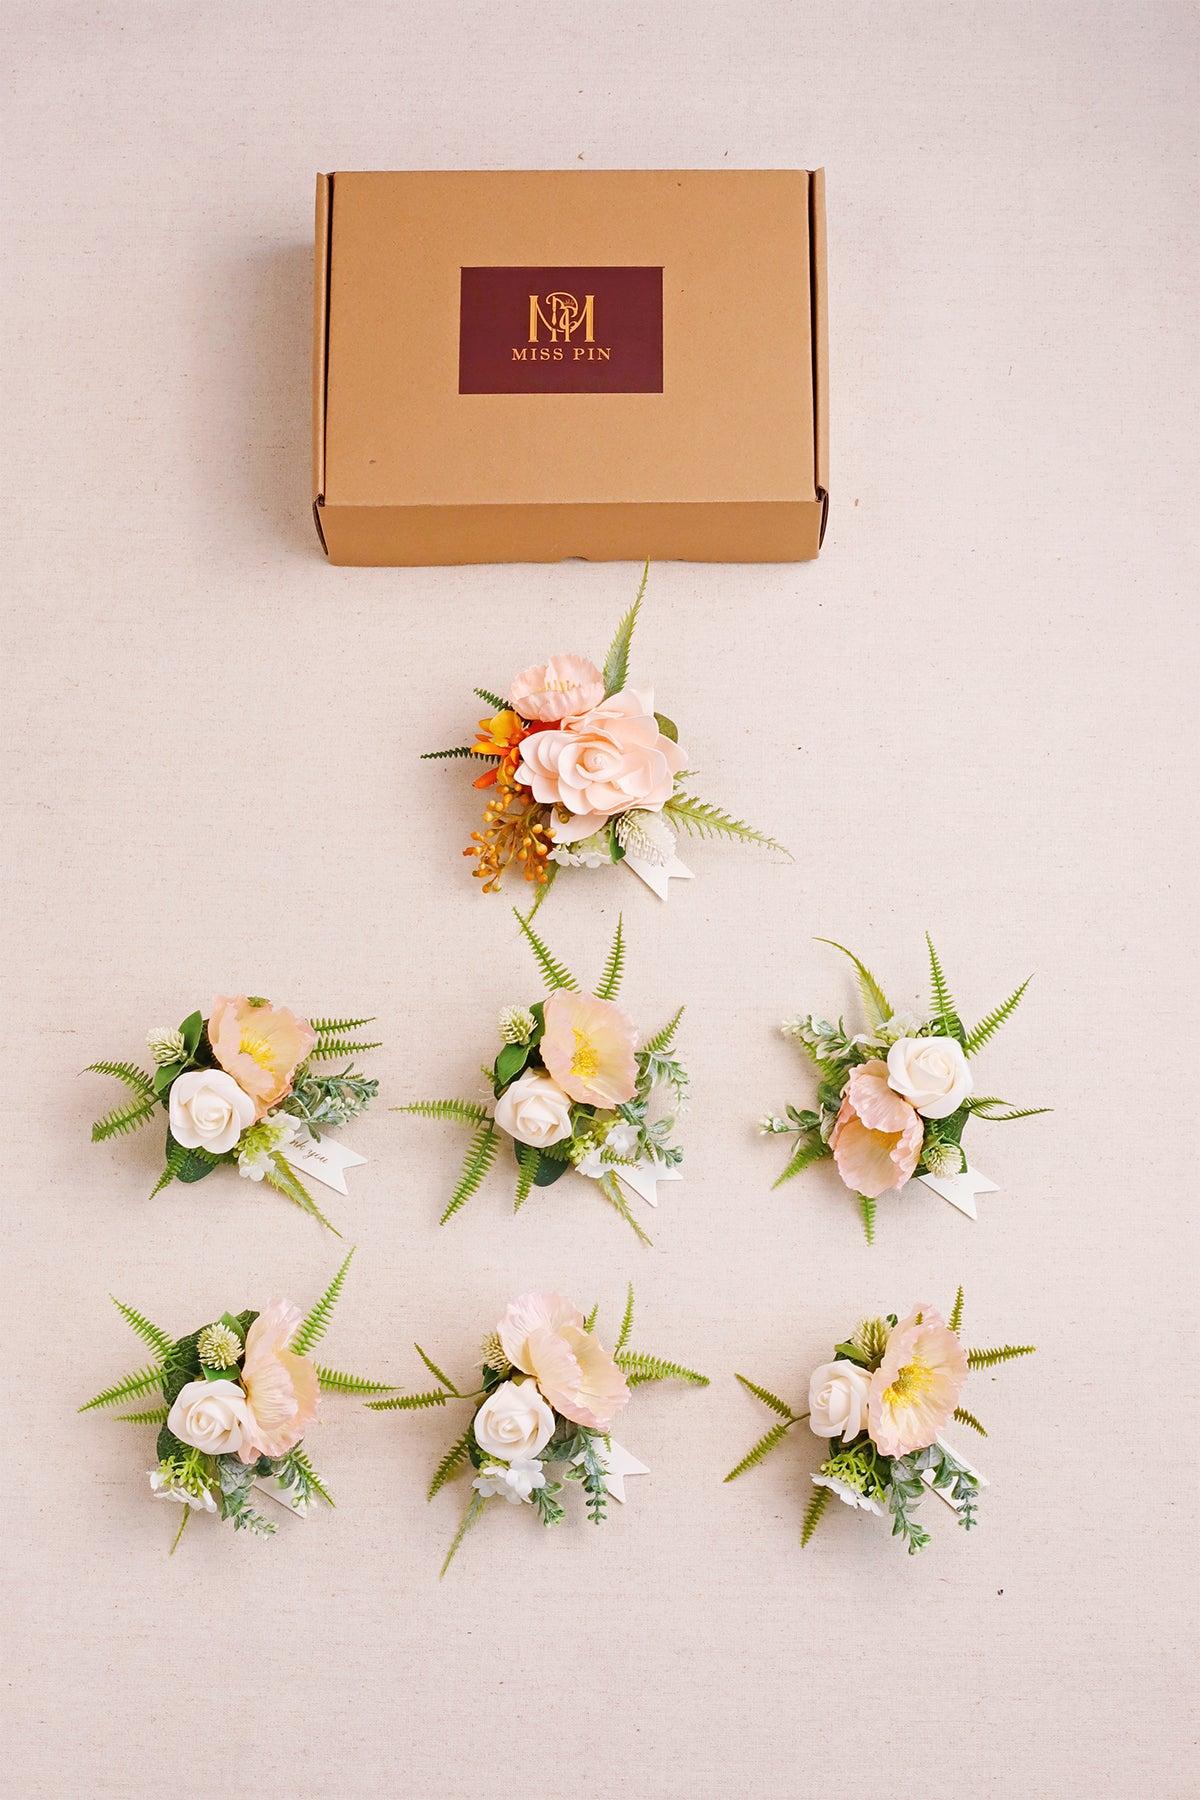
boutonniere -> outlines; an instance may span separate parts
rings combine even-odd
[[[439,1461],[428,1489],[429,1500],[449,1481],[469,1469],[473,1472],[471,1498],[441,1568],[443,1576],[466,1535],[492,1498],[530,1506],[545,1527],[556,1525],[566,1516],[561,1497],[568,1482],[580,1484],[589,1520],[604,1523],[609,1497],[624,1503],[626,1477],[650,1473],[611,1434],[635,1387],[664,1379],[707,1387],[708,1378],[679,1363],[629,1348],[635,1298],[630,1286],[615,1349],[610,1354],[595,1333],[597,1309],[588,1315],[559,1294],[528,1293],[510,1303],[497,1326],[483,1341],[481,1383],[467,1392],[457,1387],[418,1345],[417,1352],[438,1383],[434,1390],[366,1403],[375,1410],[417,1410],[462,1401],[472,1408],[472,1420]],[[557,1469],[559,1479],[549,1479],[547,1468]]]
[[[328,1391],[363,1395],[392,1391],[390,1386],[314,1363],[312,1353],[328,1327],[351,1261],[352,1250],[323,1294],[306,1315],[285,1299],[272,1299],[262,1311],[227,1312],[178,1339],[123,1302],[113,1300],[120,1314],[150,1349],[153,1361],[91,1398],[79,1411],[133,1405],[114,1417],[136,1425],[157,1425],[157,1465],[148,1475],[153,1496],[178,1502],[185,1508],[171,1548],[173,1552],[193,1511],[212,1513],[257,1536],[274,1535],[277,1525],[254,1504],[261,1495],[303,1518],[314,1499],[334,1504],[304,1447],[304,1438],[318,1418],[321,1395]],[[161,1404],[145,1404],[154,1392],[161,1392]]]
[[[855,965],[868,1029],[850,1036],[844,1026],[808,1014],[782,1026],[783,1034],[803,1047],[816,1066],[820,1079],[816,1109],[786,1108],[786,1118],[769,1113],[759,1123],[764,1134],[794,1134],[799,1142],[775,1184],[776,1188],[821,1158],[832,1157],[842,1182],[859,1197],[867,1242],[873,1242],[877,1198],[904,1186],[913,1175],[974,1220],[976,1194],[998,1192],[996,1185],[969,1165],[961,1140],[970,1119],[1001,1123],[1051,1111],[1046,1107],[1015,1107],[994,1095],[976,1095],[971,1061],[1016,1010],[1029,984],[1029,978],[970,1030],[963,1025],[934,948],[927,935],[932,983],[931,1013],[920,1020],[897,1016],[876,980],[857,957],[840,945],[823,938]]]
[[[463,854],[476,860],[474,872],[488,894],[499,889],[504,872],[514,866],[537,888],[534,911],[561,867],[593,869],[622,862],[665,900],[671,877],[692,878],[676,851],[678,833],[731,838],[784,852],[782,845],[692,793],[675,723],[656,709],[653,689],[630,686],[629,661],[632,638],[648,576],[647,563],[635,602],[618,627],[602,670],[583,655],[559,655],[516,674],[505,697],[481,687],[473,690],[495,713],[481,720],[473,743],[426,754],[426,759],[481,759],[488,765],[473,784],[488,795],[482,825]]]
[[[192,1184],[222,1165],[236,1165],[240,1175],[256,1182],[264,1181],[336,1232],[305,1186],[310,1178],[346,1195],[345,1171],[367,1160],[333,1141],[326,1133],[345,1126],[376,1098],[379,1083],[357,1072],[351,1059],[340,1073],[322,1073],[313,1065],[342,1060],[381,1046],[349,1036],[372,1019],[305,1019],[264,999],[244,996],[216,998],[207,1019],[196,1010],[176,1029],[155,1029],[146,1038],[153,1072],[127,1061],[94,1062],[87,1070],[112,1076],[129,1088],[132,1097],[94,1123],[93,1143],[124,1135],[149,1123],[163,1110],[167,1115],[165,1164],[150,1197],[176,1180]]]
[[[519,1210],[534,1187],[546,1188],[570,1171],[588,1177],[645,1244],[650,1242],[630,1208],[626,1192],[657,1206],[657,1183],[681,1179],[682,1150],[670,1140],[688,1093],[688,1074],[672,1050],[683,1008],[654,1036],[639,1044],[634,1024],[616,1002],[624,969],[625,945],[620,917],[601,979],[593,992],[582,991],[574,976],[553,956],[525,918],[515,914],[541,970],[549,994],[531,1006],[506,1008],[499,1020],[500,1048],[485,1075],[492,1085],[492,1104],[464,1099],[421,1100],[393,1110],[464,1124],[472,1133],[458,1181],[440,1220],[444,1224],[477,1192],[506,1140],[517,1163],[514,1210]]]
[[[911,1555],[924,1548],[930,1539],[913,1514],[930,1489],[955,1511],[960,1526],[968,1530],[975,1526],[977,1494],[987,1483],[979,1471],[946,1444],[942,1434],[953,1420],[986,1437],[980,1420],[958,1403],[969,1372],[1035,1353],[1032,1345],[965,1350],[959,1340],[964,1294],[960,1286],[948,1323],[934,1308],[920,1304],[902,1321],[895,1314],[861,1321],[849,1339],[834,1346],[834,1359],[815,1369],[810,1380],[807,1412],[796,1412],[780,1397],[739,1374],[737,1380],[779,1418],[724,1479],[731,1482],[759,1463],[782,1442],[792,1426],[807,1419],[812,1433],[825,1442],[829,1453],[811,1478],[815,1490],[804,1513],[801,1540],[807,1546],[833,1494],[846,1505],[891,1518],[893,1535],[903,1537]]]

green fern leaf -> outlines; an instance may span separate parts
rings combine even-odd
[[[316,1219],[333,1234],[341,1237],[341,1233],[323,1213],[284,1155],[276,1151],[273,1157],[273,1166],[264,1171],[267,1183]]]
[[[962,1407],[954,1409],[953,1417],[959,1422],[969,1427],[985,1438],[989,1435],[987,1431],[973,1413]]]
[[[461,1436],[454,1442],[439,1461],[430,1482],[426,1498],[432,1500],[445,1484],[456,1475],[461,1467],[468,1459],[469,1451],[473,1436],[473,1426],[468,1426]]]
[[[323,1480],[314,1467],[307,1454],[301,1447],[297,1446],[288,1454],[288,1459],[302,1474],[304,1484],[313,1491],[331,1508],[335,1508],[335,1503]]]
[[[619,913],[613,941],[600,982],[595,991],[596,998],[607,1001],[615,1001],[618,996],[624,971],[625,953],[622,917]]]
[[[876,1213],[876,1200],[871,1196],[859,1195],[862,1219],[866,1239],[869,1245],[873,1245],[874,1240]]]
[[[547,986],[550,990],[563,989],[578,991],[578,983],[566,968],[554,958],[542,941],[532,929],[527,919],[514,907],[513,912],[537,960]]]
[[[643,1046],[644,1053],[663,1054],[671,1048],[677,1031],[685,1011],[685,1007],[681,1005],[671,1020]]]
[[[396,1112],[411,1114],[436,1119],[449,1119],[463,1124],[478,1125],[491,1119],[484,1105],[464,1100],[440,1100],[420,1101],[389,1109]]]
[[[967,1352],[968,1368],[977,1370],[994,1367],[998,1364],[1035,1353],[1036,1347],[1031,1345],[1005,1346],[983,1349],[972,1349]]]
[[[850,960],[857,973],[861,996],[872,1023],[882,1023],[893,1016],[893,1008],[875,978],[857,956],[843,945],[833,940],[818,937],[815,941],[822,942],[836,949]]]
[[[805,1142],[800,1142],[784,1169],[773,1183],[771,1188],[776,1189],[788,1182],[813,1163],[832,1155],[830,1148],[818,1135]]]
[[[514,1198],[514,1211],[519,1211],[527,1198],[535,1181],[541,1162],[541,1152],[534,1146],[520,1145],[517,1149],[518,1172]]]
[[[948,1329],[957,1334],[961,1328],[964,1300],[964,1291],[963,1286],[959,1285],[951,1313],[948,1322]]]
[[[168,1132],[165,1165],[149,1197],[154,1198],[176,1179],[191,1182],[201,1179],[217,1166],[215,1159],[202,1149],[190,1149],[183,1146]]]
[[[429,1356],[419,1344],[414,1343],[414,1347],[422,1361],[430,1372],[448,1391],[453,1396],[462,1398],[456,1386],[444,1372]]]
[[[783,1440],[793,1421],[781,1421],[771,1427],[751,1448],[741,1460],[724,1478],[725,1483],[732,1482],[750,1469],[759,1465]]]
[[[322,1018],[309,1021],[318,1038],[343,1036],[346,1032],[359,1029],[363,1026],[375,1022],[374,1015],[356,1018]]]
[[[306,1355],[325,1334],[342,1290],[347,1272],[356,1249],[352,1246],[331,1282],[304,1319],[288,1347],[294,1355]]]
[[[392,1410],[416,1410],[445,1405],[449,1398],[456,1397],[439,1388],[414,1394],[397,1396],[384,1400],[366,1402],[368,1409],[381,1411]]]
[[[136,1098],[113,1109],[92,1125],[91,1142],[100,1142],[131,1133],[150,1121],[159,1110],[159,1101],[155,1095]]]
[[[626,1347],[631,1333],[634,1313],[634,1290],[631,1282],[627,1287],[627,1299],[613,1356],[619,1357]]]
[[[80,1413],[99,1408],[105,1408],[146,1393],[152,1389],[161,1386],[164,1371],[160,1363],[132,1373],[97,1395],[77,1409]]]
[[[156,1352],[162,1362],[166,1362],[174,1351],[175,1341],[168,1334],[136,1310],[110,1295],[114,1305],[134,1332]]]
[[[996,1008],[985,1016],[963,1040],[964,1051],[969,1056],[973,1055],[989,1041],[1016,1010],[1033,976],[1027,978]]]
[[[150,1424],[160,1425],[166,1422],[168,1415],[168,1409],[165,1405],[147,1410],[113,1415],[118,1422],[131,1422],[139,1425]]]
[[[498,711],[507,710],[509,706],[509,702],[499,695],[480,687],[475,687],[472,691],[486,704]]]
[[[605,694],[609,696],[623,690],[628,678],[628,663],[633,634],[648,581],[649,565],[648,559],[644,565],[641,580],[634,603],[619,624],[607,654],[604,669]]]
[[[774,850],[790,857],[791,853],[782,844],[712,804],[678,790],[663,808],[663,816],[684,831],[703,838],[724,837]]]
[[[614,1208],[631,1228],[642,1243],[650,1247],[652,1241],[641,1227],[627,1204],[619,1182],[613,1175],[609,1174],[600,1178],[595,1184],[603,1196]]]
[[[461,1173],[450,1200],[441,1217],[440,1223],[445,1224],[478,1190],[494,1162],[499,1148],[499,1134],[491,1120],[487,1120],[479,1125],[472,1138],[465,1157]]]
[[[584,1331],[591,1335],[594,1332],[598,1316],[599,1306],[599,1302],[597,1301],[585,1318],[583,1327]]]
[[[795,1422],[796,1418],[791,1409],[779,1396],[737,1373],[736,1379],[751,1393],[763,1403],[790,1422]]]
[[[801,1540],[802,1548],[806,1547],[814,1534],[832,1497],[831,1489],[825,1487],[815,1487],[812,1495],[806,1508],[802,1525]]]
[[[1010,1122],[1024,1118],[1046,1114],[1054,1109],[1046,1107],[1012,1108],[1002,1112],[993,1111],[990,1106],[977,1102],[968,1108],[974,1116],[985,1122]],[[1005,1104],[999,1101],[994,1104]]]
[[[317,1364],[316,1371],[322,1391],[326,1391],[357,1394],[382,1393],[393,1391],[395,1384],[387,1384],[372,1380]]]
[[[965,1032],[931,937],[927,931],[926,940],[930,962],[931,992],[932,1010],[948,1034],[963,1044]]]
[[[491,753],[478,751],[473,746],[457,746],[450,748],[421,754],[420,760],[440,760],[470,758],[474,757],[485,760],[500,761],[499,756]]]
[[[156,1097],[153,1082],[153,1077],[136,1065],[126,1061],[99,1061],[87,1066],[83,1072],[94,1072],[109,1075],[120,1081],[140,1097]]]
[[[342,1059],[358,1053],[369,1051],[382,1047],[382,1040],[372,1041],[360,1041],[337,1038],[319,1038],[310,1052],[310,1061]]]
[[[486,1503],[484,1497],[474,1492],[465,1512],[439,1572],[439,1579],[443,1578],[468,1532],[477,1521]]]
[[[709,1378],[698,1372],[668,1359],[664,1359],[649,1353],[626,1351],[615,1357],[615,1361],[625,1374],[630,1387],[657,1381],[670,1379],[682,1381],[690,1385],[709,1386]]]

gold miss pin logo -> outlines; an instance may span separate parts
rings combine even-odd
[[[611,360],[611,347],[595,344],[595,295],[586,293],[582,299],[567,291],[557,290],[542,295],[529,293],[528,336],[526,344],[512,347],[513,361],[563,361],[570,351],[570,360],[605,362]]]

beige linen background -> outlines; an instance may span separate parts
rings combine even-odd
[[[598,1793],[681,1800],[794,1795],[1183,1796],[1195,1781],[1188,1716],[1194,1547],[1194,896],[1185,771],[1194,711],[1194,15],[1187,5],[443,5],[17,4],[6,14],[8,261],[4,838],[12,880],[3,917],[6,1277],[3,1412],[11,1740],[0,1783],[14,1797],[295,1794],[321,1800]],[[312,1446],[339,1504],[263,1545],[202,1521],[167,1560],[174,1513],[149,1501],[150,1434],[73,1408],[139,1359],[109,1289],[180,1333],[220,1309],[316,1295],[343,1249],[279,1198],[227,1175],[150,1200],[159,1132],[93,1149],[88,1124],[114,1097],[84,1063],[139,1052],[145,1030],[227,990],[380,1015],[383,1100],[470,1089],[498,1007],[538,991],[505,900],[480,898],[459,855],[477,804],[459,769],[416,761],[475,718],[471,693],[556,648],[600,653],[638,578],[634,565],[353,572],[322,563],[307,513],[310,208],[317,167],[818,164],[829,167],[834,501],[823,559],[804,568],[656,567],[635,661],[681,726],[708,793],[787,840],[796,860],[707,845],[668,909],[620,873],[563,883],[541,917],[560,956],[593,971],[621,906],[631,939],[626,1000],[649,1026],[684,999],[694,1084],[685,1185],[664,1197],[648,1251],[578,1182],[534,1198],[515,1221],[501,1174],[447,1230],[435,1225],[462,1143],[452,1130],[375,1109],[351,1137],[370,1160],[332,1210],[359,1250],[327,1350],[332,1361],[420,1386],[414,1338],[463,1376],[504,1300],[528,1285],[559,1285],[614,1323],[632,1275],[642,1341],[710,1371],[710,1391],[643,1390],[621,1436],[653,1469],[601,1533],[574,1516],[554,1535],[498,1505],[437,1584],[462,1492],[423,1497],[455,1415],[381,1416],[332,1400]],[[980,1063],[987,1088],[1055,1115],[974,1134],[974,1155],[1003,1185],[974,1225],[919,1187],[882,1205],[874,1250],[827,1169],[772,1193],[780,1149],[756,1137],[755,1116],[813,1089],[776,1023],[791,1010],[853,1008],[848,972],[814,933],[858,946],[904,1005],[921,1000],[927,926],[971,1015],[1036,970],[1026,1008]],[[910,1562],[880,1524],[836,1508],[803,1556],[797,1536],[816,1440],[797,1440],[736,1487],[720,1478],[767,1422],[732,1378],[739,1368],[799,1400],[810,1369],[862,1311],[948,1301],[964,1281],[968,1341],[1036,1340],[1039,1357],[971,1382],[991,1487],[969,1540],[931,1499],[932,1549]]]

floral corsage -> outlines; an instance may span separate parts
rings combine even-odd
[[[582,655],[561,655],[516,674],[506,697],[479,687],[473,691],[496,712],[480,721],[474,743],[425,754],[427,759],[480,758],[489,765],[473,784],[488,794],[482,827],[463,854],[476,860],[475,875],[488,893],[498,890],[504,872],[514,864],[537,889],[534,911],[560,868],[624,864],[665,900],[671,877],[692,878],[676,853],[677,833],[730,838],[782,851],[784,846],[688,791],[687,760],[673,721],[655,710],[653,690],[628,685],[629,650],[648,575],[648,564],[633,606],[620,623],[602,670]]]
[[[463,1400],[474,1408],[471,1422],[439,1461],[429,1486],[428,1499],[467,1468],[474,1471],[471,1497],[441,1569],[443,1576],[468,1531],[492,1498],[531,1506],[544,1526],[557,1525],[566,1515],[560,1499],[567,1481],[577,1482],[583,1489],[587,1514],[595,1525],[605,1521],[608,1497],[625,1502],[624,1479],[650,1471],[612,1438],[612,1428],[635,1386],[670,1379],[704,1387],[709,1378],[678,1363],[629,1348],[634,1299],[631,1285],[614,1352],[608,1353],[595,1334],[596,1308],[588,1315],[559,1294],[528,1293],[513,1301],[483,1344],[481,1383],[474,1391],[460,1391],[418,1345],[418,1353],[439,1384],[434,1390],[366,1403],[375,1410],[417,1410]],[[561,1479],[548,1479],[548,1466],[558,1468]]]
[[[818,1367],[811,1376],[807,1412],[797,1413],[777,1395],[740,1375],[736,1379],[779,1418],[724,1479],[730,1482],[762,1462],[795,1424],[807,1419],[811,1431],[828,1445],[828,1456],[811,1478],[815,1490],[804,1513],[801,1540],[807,1546],[833,1494],[846,1505],[891,1518],[893,1535],[903,1537],[910,1555],[922,1550],[930,1539],[913,1514],[929,1489],[951,1506],[964,1530],[975,1526],[977,1493],[986,1483],[981,1473],[948,1446],[941,1435],[952,1419],[986,1437],[983,1425],[958,1402],[968,1373],[1034,1353],[1032,1345],[965,1350],[959,1341],[964,1293],[960,1286],[948,1323],[934,1308],[920,1304],[902,1321],[895,1315],[863,1320],[848,1340],[834,1346],[834,1359]]]
[[[155,1066],[152,1074],[129,1062],[100,1061],[86,1071],[107,1074],[124,1083],[133,1096],[92,1125],[92,1141],[99,1142],[128,1133],[150,1122],[162,1108],[168,1117],[164,1166],[151,1197],[175,1180],[195,1183],[223,1164],[235,1164],[242,1177],[266,1182],[335,1231],[314,1200],[303,1178],[312,1178],[345,1195],[345,1170],[366,1160],[332,1141],[325,1134],[350,1122],[377,1096],[378,1082],[357,1072],[351,1060],[339,1074],[317,1073],[313,1064],[345,1059],[380,1046],[348,1036],[371,1019],[305,1019],[260,997],[217,997],[207,1020],[196,1010],[175,1030],[164,1028],[149,1032],[146,1045]]]
[[[133,1404],[134,1409],[114,1416],[137,1425],[158,1425],[157,1466],[148,1474],[152,1495],[182,1503],[184,1510],[172,1547],[173,1552],[193,1511],[209,1512],[259,1536],[274,1535],[277,1525],[253,1504],[262,1495],[303,1517],[315,1497],[332,1506],[331,1496],[304,1449],[303,1440],[318,1416],[321,1393],[331,1391],[364,1395],[392,1391],[389,1386],[312,1362],[311,1353],[328,1328],[353,1252],[306,1316],[285,1299],[274,1299],[260,1312],[228,1313],[177,1340],[133,1308],[114,1300],[120,1314],[151,1350],[154,1361],[93,1397],[79,1411]],[[162,1404],[145,1405],[155,1391],[161,1392]]]
[[[786,1108],[786,1117],[768,1113],[759,1123],[764,1134],[796,1134],[798,1144],[774,1185],[778,1187],[818,1160],[832,1156],[842,1183],[859,1197],[867,1240],[873,1242],[877,1198],[916,1177],[970,1217],[976,1218],[975,1195],[998,1191],[994,1183],[969,1166],[960,1140],[971,1117],[996,1123],[1034,1116],[1052,1110],[1044,1107],[1015,1108],[995,1095],[976,1096],[970,1062],[1015,1011],[1029,984],[1028,979],[969,1031],[962,1023],[932,942],[927,937],[932,981],[931,1015],[918,1021],[897,1016],[874,977],[851,951],[824,938],[854,963],[869,1029],[851,1037],[843,1026],[807,1014],[782,1026],[784,1035],[801,1045],[818,1069],[820,1080],[816,1109]]]
[[[553,956],[523,916],[515,914],[543,973],[549,996],[528,1007],[506,1007],[499,1021],[501,1046],[486,1076],[492,1085],[493,1105],[465,1099],[422,1100],[393,1110],[459,1122],[473,1129],[460,1176],[440,1220],[444,1224],[477,1192],[507,1138],[516,1161],[515,1210],[520,1209],[534,1187],[548,1187],[570,1170],[589,1178],[644,1243],[650,1242],[631,1210],[625,1191],[657,1206],[657,1183],[681,1179],[682,1150],[670,1140],[688,1093],[688,1074],[672,1049],[684,1008],[639,1048],[635,1026],[616,1002],[624,967],[625,947],[620,917],[600,982],[594,992],[583,992],[570,972]]]

